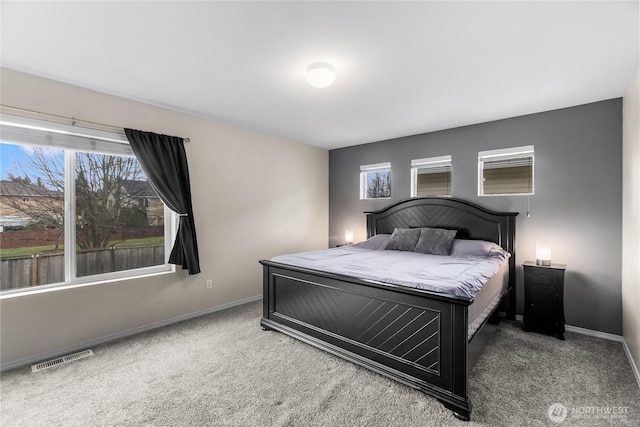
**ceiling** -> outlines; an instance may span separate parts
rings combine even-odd
[[[25,2],[1,1],[1,63],[3,67],[216,120],[303,143],[331,149],[572,106],[623,96],[639,62],[639,1],[497,2],[474,1],[370,2],[241,2],[195,1]],[[316,61],[332,62],[336,70],[336,83],[327,89],[314,89],[305,82],[305,67]]]

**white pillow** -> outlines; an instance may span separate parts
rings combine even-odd
[[[452,246],[450,256],[455,257],[499,257],[510,256],[510,254],[501,247],[495,243],[481,240],[469,240],[455,239]]]

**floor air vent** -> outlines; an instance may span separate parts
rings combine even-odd
[[[32,372],[36,372],[76,360],[87,357],[92,356],[94,353],[89,349],[62,357],[54,359],[31,366]]]

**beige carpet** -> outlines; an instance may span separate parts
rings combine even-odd
[[[568,333],[564,342],[543,335],[524,333],[518,323],[503,322],[474,369],[469,381],[470,394],[474,407],[471,422],[459,422],[435,399],[274,331],[264,332],[259,325],[261,306],[259,301],[93,348],[95,356],[36,373],[26,367],[3,373],[0,384],[0,423],[1,427],[20,426],[402,426],[624,426],[640,426],[640,392],[620,343]],[[552,404],[562,404],[566,409],[566,419],[558,424],[550,419],[548,412]]]

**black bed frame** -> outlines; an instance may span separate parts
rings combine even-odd
[[[453,296],[353,277],[313,270],[262,260],[264,281],[262,328],[279,331],[410,386],[436,398],[460,419],[469,420],[472,407],[468,394],[467,377],[494,329],[493,322],[487,322],[469,339],[468,334],[468,306],[474,301],[468,298]],[[515,316],[515,213],[494,212],[458,198],[410,198],[374,212],[367,212],[367,237],[379,234],[391,234],[395,228],[431,227],[457,229],[457,238],[493,241],[511,253],[509,264],[509,287],[500,304],[508,319]]]

